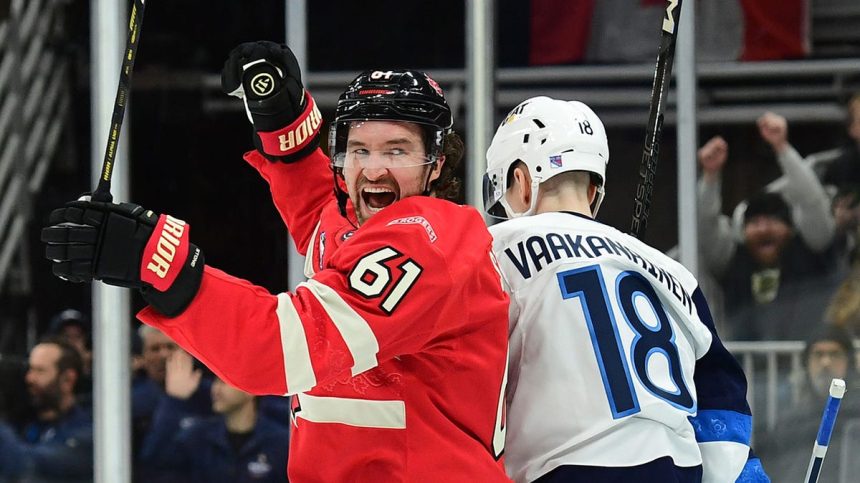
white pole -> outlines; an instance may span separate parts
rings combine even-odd
[[[305,86],[308,87],[307,56],[307,17],[306,0],[285,0],[285,12],[286,42],[296,56],[302,75],[302,80]],[[300,283],[305,280],[304,271],[304,257],[298,253],[293,242],[292,237],[288,235],[288,286],[290,290],[294,291]]]
[[[130,363],[130,292],[126,289],[93,283],[94,437],[95,481],[99,483],[131,482]],[[94,0],[90,2],[91,46],[91,160],[93,187],[101,169],[119,77],[121,62],[127,35],[128,15],[126,3],[114,0]],[[128,137],[123,133],[119,144],[112,181],[112,193],[116,202],[128,200]],[[126,132],[130,123],[126,120]]]
[[[468,140],[466,144],[466,182],[465,191],[467,203],[483,211],[482,181],[486,166],[486,151],[492,138],[494,125],[495,99],[494,71],[495,67],[494,36],[494,0],[468,0],[467,5],[466,31],[467,97],[467,122]]]
[[[677,127],[677,192],[679,242],[680,262],[696,276],[698,271],[698,260],[696,194],[696,153],[698,142],[698,131],[696,111],[697,102],[696,98],[697,80],[695,50],[695,42],[696,0],[687,0],[683,5],[679,28],[679,36],[677,44],[677,59],[676,82],[678,122]]]

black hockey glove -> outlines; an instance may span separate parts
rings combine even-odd
[[[53,273],[63,279],[74,282],[90,282],[95,279],[113,285],[140,289],[145,300],[163,315],[172,316],[180,314],[196,295],[202,279],[204,258],[199,248],[189,242],[189,225],[168,215],[158,215],[135,204],[127,203],[117,204],[80,200],[71,202],[51,213],[48,227],[42,229],[41,239],[46,245],[45,257],[51,260]]]
[[[294,55],[288,47],[268,41],[244,43],[233,49],[225,63],[221,78],[223,92],[244,100],[247,115],[254,128],[254,145],[268,160],[290,162],[300,159],[319,147],[319,135],[322,119],[313,99],[303,86],[300,69]]]

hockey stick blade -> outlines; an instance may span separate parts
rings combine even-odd
[[[111,185],[111,180],[127,102],[130,95],[131,80],[134,63],[136,57],[145,6],[145,0],[134,0],[130,16],[127,42],[120,73],[116,96],[114,104],[110,130],[107,141],[103,163],[97,186],[92,195],[92,201],[112,202]]]
[[[654,178],[659,158],[659,153],[666,100],[671,79],[675,48],[682,0],[667,0],[665,15],[662,22],[661,42],[658,54],[650,102],[649,113],[643,153],[639,169],[639,181],[636,188],[632,221],[631,226],[631,235],[641,239],[647,226],[653,189]]]

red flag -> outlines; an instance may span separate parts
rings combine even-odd
[[[571,63],[584,60],[587,47],[595,4],[595,0],[531,0],[530,42],[529,61],[530,65],[547,65]]]
[[[747,61],[788,59],[805,57],[808,53],[807,11],[807,0],[741,0],[744,16],[744,29],[743,50],[740,59]]]

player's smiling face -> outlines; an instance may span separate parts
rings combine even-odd
[[[377,121],[355,122],[350,128],[343,171],[348,193],[360,224],[399,199],[422,194],[426,185],[440,176],[442,161],[432,165],[426,154],[421,129],[417,124],[405,122]],[[429,177],[428,182],[428,170],[432,170]]]

